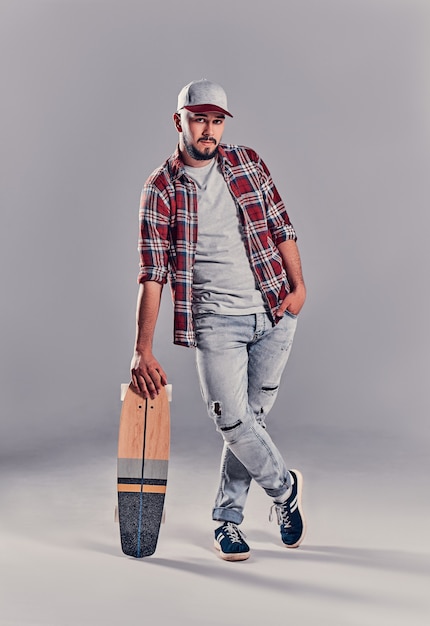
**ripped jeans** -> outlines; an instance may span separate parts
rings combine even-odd
[[[280,497],[290,486],[290,476],[282,457],[266,430],[265,419],[276,398],[282,374],[289,356],[297,323],[297,318],[287,312],[275,327],[266,313],[238,316],[234,315],[202,314],[195,317],[195,325],[197,341],[196,360],[202,395],[209,413],[224,441],[220,472],[220,483],[212,516],[214,520],[230,521],[240,525],[243,519],[243,511],[251,481],[255,480],[271,498]]]

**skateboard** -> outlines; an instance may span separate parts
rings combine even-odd
[[[155,552],[163,513],[166,489],[170,442],[170,422],[169,399],[171,395],[171,385],[166,386],[155,399],[145,399],[129,385],[121,385],[121,393],[123,401],[119,428],[117,473],[118,481],[118,504],[117,513],[119,524],[122,550],[126,555],[138,558],[149,556]]]

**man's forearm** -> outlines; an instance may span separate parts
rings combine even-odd
[[[292,290],[305,288],[302,270],[300,255],[296,242],[293,239],[284,241],[278,245],[278,248],[282,257],[285,270],[287,274],[288,281],[292,289]]]
[[[144,398],[154,398],[167,383],[167,376],[163,369],[152,353],[152,345],[160,304],[163,285],[154,281],[148,281],[140,285],[138,295],[136,317],[136,335],[135,350],[131,364],[131,374],[133,387],[141,393]]]
[[[147,281],[139,285],[136,315],[136,333],[135,350],[140,352],[152,350],[152,345],[160,304],[163,284],[153,281]]]
[[[286,296],[276,311],[276,316],[281,318],[286,310],[295,315],[299,313],[302,308],[306,298],[306,289],[302,272],[300,256],[296,242],[293,240],[286,240],[279,244],[278,248],[282,257],[284,266],[289,284],[291,289],[290,293]]]

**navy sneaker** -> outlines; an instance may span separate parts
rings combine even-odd
[[[229,561],[237,561],[249,559],[250,554],[250,548],[244,539],[245,535],[239,529],[236,524],[229,522],[223,522],[222,525],[215,530],[215,536],[214,545],[217,550],[219,550],[219,556],[223,559]]]
[[[275,508],[278,523],[280,527],[281,538],[285,546],[289,548],[297,548],[303,540],[306,530],[306,525],[302,510],[301,501],[302,494],[303,478],[301,474],[298,470],[289,470],[294,480],[292,488],[292,492],[288,499],[283,503],[274,503],[271,508],[269,520],[273,520],[272,511]]]

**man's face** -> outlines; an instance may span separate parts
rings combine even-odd
[[[223,134],[225,119],[224,114],[217,112],[194,113],[186,110],[182,110],[180,115],[175,113],[175,122],[177,129],[180,133],[179,147],[183,155],[184,161],[188,164],[196,166],[201,166],[214,157],[216,153]]]

